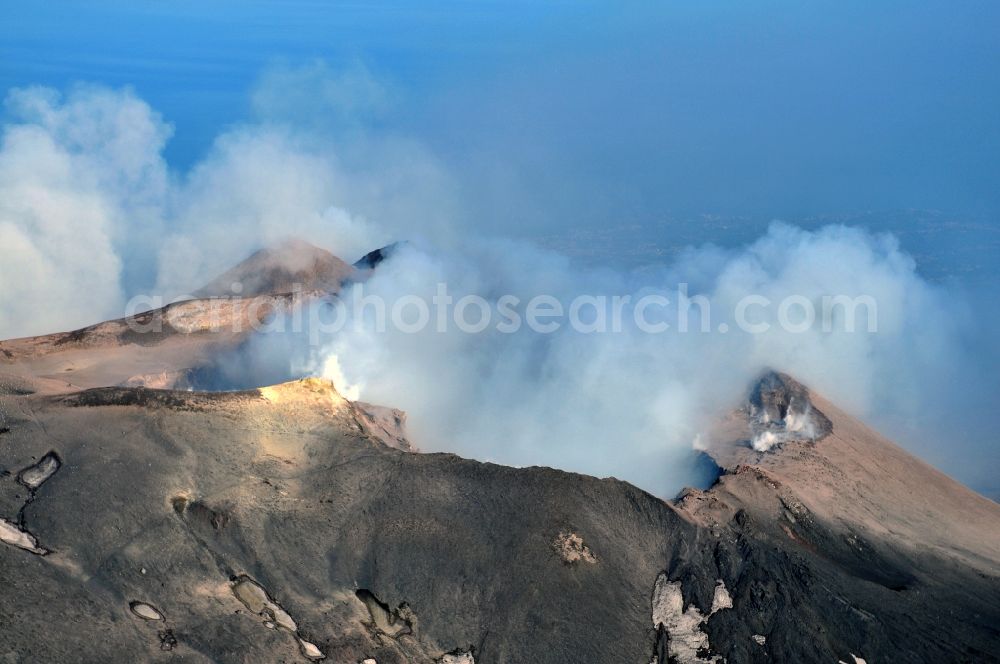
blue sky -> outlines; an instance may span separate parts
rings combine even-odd
[[[868,210],[930,208],[995,217],[1000,208],[1000,66],[1000,4],[993,2],[769,2],[573,3],[481,2],[416,3],[234,2],[169,2],[5,3],[0,28],[0,89],[39,83],[62,88],[77,80],[132,87],[176,127],[166,153],[171,165],[182,170],[202,155],[222,128],[249,116],[248,95],[264,69],[277,64],[296,66],[321,60],[334,68],[361,64],[391,91],[392,105],[369,120],[385,130],[418,137],[458,173],[471,210],[486,227],[563,227],[706,213],[792,218]]]

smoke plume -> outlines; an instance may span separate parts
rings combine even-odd
[[[679,283],[698,301],[685,334],[676,307],[650,308],[650,315],[671,328],[662,334],[643,331],[628,314],[619,330],[588,334],[565,325],[551,334],[488,327],[474,335],[454,328],[376,331],[369,315],[356,317],[316,347],[300,338],[253,342],[228,371],[270,381],[283,371],[327,374],[350,396],[407,410],[413,441],[424,450],[445,450],[512,465],[545,465],[628,480],[661,495],[697,481],[699,469],[692,443],[715,415],[741,402],[750,381],[765,367],[787,372],[974,486],[996,472],[985,436],[995,422],[987,405],[996,398],[996,379],[980,359],[995,357],[989,339],[978,335],[973,301],[921,279],[914,262],[892,237],[837,225],[810,232],[777,222],[757,241],[740,248],[690,247],[674,262],[634,273],[576,267],[565,257],[522,241],[483,237],[467,218],[447,169],[418,140],[366,130],[365,118],[389,99],[357,69],[343,78],[322,69],[268,73],[254,97],[257,116],[220,134],[201,161],[184,173],[171,169],[161,153],[172,127],[131,91],[78,86],[64,94],[38,87],[9,93],[0,157],[0,338],[52,332],[121,316],[127,298],[152,291],[171,296],[191,292],[263,245],[298,235],[350,261],[393,240],[412,240],[375,270],[365,290],[391,304],[408,295],[431,301],[442,282],[454,298],[481,295],[494,309],[505,294],[524,303],[543,293],[561,302],[629,294],[634,300],[656,294],[676,302]],[[871,297],[877,304],[877,332],[867,333],[863,317],[854,333],[813,323],[793,332],[779,324],[775,307],[755,309],[757,323],[769,323],[767,332],[752,334],[737,330],[731,315],[748,294],[776,303],[791,296],[820,306],[824,296]],[[296,101],[322,78],[322,99],[343,105],[332,126]],[[713,320],[703,332],[699,312],[706,302]]]
[[[432,325],[416,333],[391,327],[378,333],[373,309],[335,336],[318,356],[317,371],[335,361],[334,376],[365,400],[406,409],[415,443],[425,449],[448,450],[512,465],[549,465],[601,476],[614,475],[661,494],[698,481],[693,475],[692,443],[716,416],[740,403],[753,379],[766,367],[788,372],[858,415],[878,422],[888,414],[908,413],[939,396],[934,386],[962,363],[956,352],[959,337],[953,323],[961,306],[917,275],[914,264],[893,239],[835,225],[813,233],[776,223],[765,236],[745,248],[729,251],[708,247],[689,250],[677,264],[635,275],[575,270],[564,258],[523,244],[501,241],[468,241],[461,254],[407,247],[381,265],[367,285],[366,293],[391,303],[415,294],[430,303],[438,283],[446,283],[456,303],[465,295],[512,294],[523,303],[542,292],[566,303],[583,294],[595,297],[633,294],[633,300],[655,293],[676,303],[675,285],[686,281],[690,298],[705,297],[713,323],[703,331],[699,306],[690,306],[687,332],[682,332],[681,312],[671,304],[657,311],[670,329],[654,334],[637,327],[627,305],[621,331],[581,332],[566,324],[551,334],[541,334],[525,326],[511,333],[489,328],[473,335],[450,324],[443,332]],[[871,297],[877,304],[877,332],[869,333],[863,320],[850,332],[837,323],[827,332],[818,322],[805,330],[782,328],[773,305],[753,322],[770,326],[765,333],[737,331],[730,315],[745,296],[760,295],[775,303],[792,295],[816,303],[828,294]]]

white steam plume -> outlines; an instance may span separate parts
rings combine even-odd
[[[126,298],[152,291],[170,297],[193,291],[262,246],[290,237],[304,237],[345,258],[357,257],[400,236],[431,232],[443,239],[455,206],[450,182],[439,163],[419,144],[405,137],[366,134],[352,118],[375,102],[348,107],[337,116],[350,131],[307,120],[327,116],[319,110],[290,117],[286,106],[276,104],[283,84],[291,99],[307,97],[304,87],[326,70],[307,75],[278,69],[266,74],[254,97],[259,116],[251,123],[232,127],[217,137],[205,156],[186,173],[171,172],[161,154],[173,128],[131,91],[79,85],[64,95],[42,86],[9,91],[0,149],[0,244],[5,254],[0,267],[0,338],[73,328],[121,314]],[[327,76],[324,97],[333,102],[366,88],[364,70],[353,70],[340,77]]]
[[[50,89],[36,88],[12,91],[5,102],[11,122],[4,127],[0,147],[0,283],[0,332],[4,337],[40,333],[92,323],[97,318],[118,315],[122,307],[122,253],[132,254],[137,262],[148,256],[153,238],[160,233],[158,211],[167,186],[166,168],[159,155],[171,129],[146,104],[127,91],[113,91],[101,88],[78,87],[63,98]]]
[[[445,169],[412,139],[368,133],[362,116],[388,101],[378,86],[368,85],[357,70],[341,80],[320,68],[302,72],[271,72],[256,95],[257,120],[222,133],[202,160],[187,173],[170,172],[161,154],[172,128],[132,92],[82,86],[63,95],[34,87],[9,94],[0,157],[0,338],[64,330],[122,315],[125,298],[155,286],[168,295],[197,288],[260,246],[296,234],[349,260],[389,241],[427,236],[381,265],[367,286],[391,302],[398,294],[433,296],[437,282],[447,282],[453,296],[513,294],[525,301],[543,292],[567,301],[578,295],[644,294],[688,282],[691,293],[709,297],[715,312],[731,312],[743,295],[756,292],[778,303],[785,295],[871,295],[878,303],[878,334],[847,334],[815,328],[794,335],[775,326],[765,335],[720,332],[649,335],[627,325],[620,333],[584,335],[565,328],[555,334],[482,332],[375,333],[357,320],[314,357],[316,372],[331,368],[364,399],[406,409],[418,445],[519,465],[538,464],[622,477],[663,495],[690,481],[691,442],[716,409],[736,403],[757,371],[766,366],[784,370],[890,433],[937,412],[923,431],[901,440],[973,485],[996,474],[995,452],[980,439],[963,438],[963,431],[993,431],[996,381],[980,358],[995,358],[991,336],[970,337],[972,303],[925,282],[893,239],[837,226],[812,233],[777,224],[761,239],[742,249],[692,248],[673,264],[643,275],[574,269],[566,258],[519,242],[477,240],[475,225],[450,224],[461,208]],[[336,103],[362,89],[363,102],[334,115],[339,127],[325,125],[326,115],[298,107],[322,78],[323,99]],[[260,343],[261,361],[247,364],[272,374],[290,345]]]
[[[615,475],[658,493],[668,493],[691,481],[691,448],[696,435],[724,408],[736,406],[753,378],[766,366],[788,372],[862,416],[905,411],[929,395],[921,381],[950,362],[954,339],[947,322],[955,317],[945,294],[923,281],[892,238],[843,227],[828,227],[814,233],[775,223],[764,237],[742,250],[692,249],[677,264],[633,283],[628,275],[573,270],[562,257],[518,243],[470,241],[461,255],[405,248],[379,267],[365,291],[390,303],[415,293],[430,304],[438,282],[445,282],[456,301],[466,294],[514,294],[523,303],[544,292],[567,304],[578,295],[650,294],[658,292],[676,302],[675,284],[691,278],[690,294],[707,296],[714,319],[710,332],[701,332],[698,306],[690,309],[689,331],[681,334],[675,306],[662,311],[672,330],[657,335],[639,330],[626,310],[622,332],[583,334],[565,325],[554,334],[540,334],[523,326],[515,333],[488,330],[471,335],[450,324],[443,333],[433,325],[414,335],[388,326],[385,332],[374,332],[374,309],[332,339],[319,361],[336,358],[337,377],[358,390],[360,398],[406,409],[415,443],[423,449],[452,451],[514,465],[549,465],[600,476]],[[868,334],[865,320],[858,320],[856,332],[846,332],[840,322],[826,333],[819,324],[804,332],[785,332],[776,319],[776,304],[791,294],[816,302],[828,294],[871,297],[877,302],[878,334]],[[762,294],[775,304],[759,312],[772,327],[764,334],[736,331],[730,317],[741,297]],[[720,334],[716,326],[727,319],[733,330]]]

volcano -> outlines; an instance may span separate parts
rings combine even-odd
[[[192,373],[246,340],[250,325],[231,325],[296,306],[288,293],[296,282],[318,297],[332,297],[356,269],[378,270],[375,260],[356,268],[313,247],[296,244],[257,254],[202,290],[198,299],[72,332],[0,342],[0,656],[10,662],[286,662],[326,660],[339,663],[650,662],[1000,662],[1000,507],[930,467],[785,374],[766,371],[702,443],[722,472],[715,485],[663,500],[624,482],[541,468],[514,468],[412,449],[401,412],[346,400],[331,382],[313,378],[228,392],[189,390]],[[243,297],[228,297],[233,282],[244,284]]]
[[[343,284],[354,276],[355,268],[329,252],[297,238],[290,238],[274,246],[261,249],[236,266],[217,277],[194,294],[198,298],[238,295],[249,297],[271,294],[290,293],[296,290],[338,292]]]

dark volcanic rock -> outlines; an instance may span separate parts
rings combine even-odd
[[[371,270],[375,268],[406,243],[400,242],[396,242],[389,245],[373,250],[355,262],[352,266],[359,270]]]
[[[961,559],[941,548],[918,549],[857,525],[852,530],[817,505],[782,468],[749,466],[725,474],[710,492],[690,491],[677,506],[624,483],[540,468],[515,469],[442,454],[415,454],[388,447],[365,421],[363,411],[317,380],[244,393],[216,395],[121,388],[93,390],[72,396],[8,395],[1,398],[15,444],[0,445],[0,467],[35,468],[54,446],[62,465],[39,486],[23,511],[24,522],[52,553],[43,557],[0,544],[0,654],[23,662],[156,661],[166,651],[186,662],[305,661],[323,656],[333,662],[555,662],[649,662],[655,654],[681,661],[849,661],[852,653],[870,662],[995,661],[999,643],[1000,587],[994,559]],[[153,606],[163,621],[138,618],[130,602]],[[1,492],[26,491],[14,474],[0,478]],[[987,508],[968,502],[968,513],[995,527]],[[807,449],[816,454],[839,445],[836,433]],[[770,457],[775,465],[799,452],[791,445]],[[833,417],[834,432],[852,427]],[[969,542],[969,556],[986,556]]]
[[[833,424],[812,402],[807,388],[785,374],[769,371],[762,375],[754,385],[748,398],[747,407],[752,436],[751,445],[756,450],[765,451],[776,445],[791,441],[818,441],[831,433]]]

